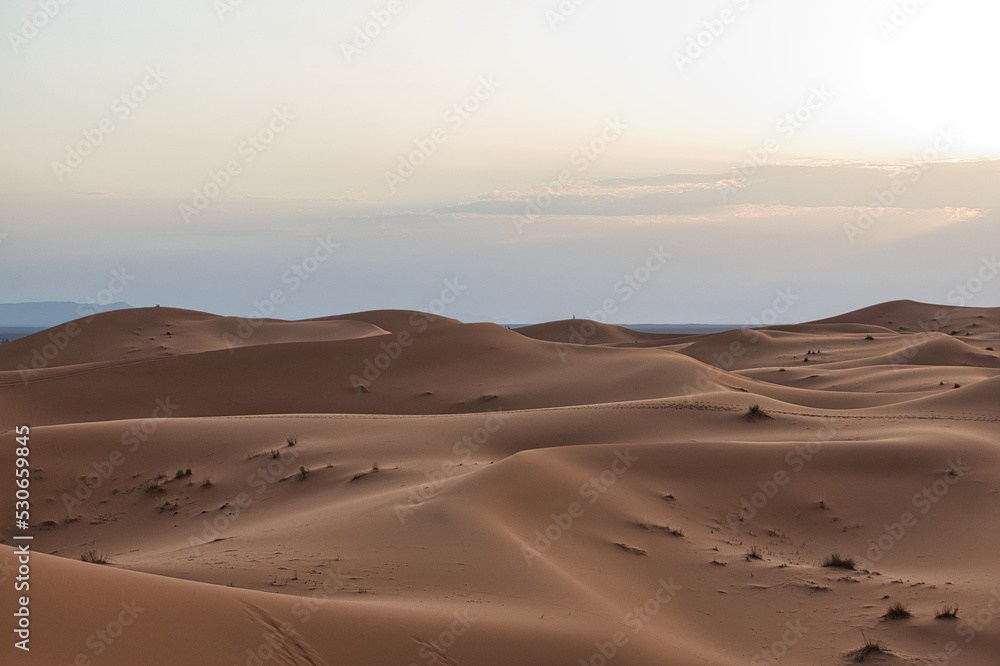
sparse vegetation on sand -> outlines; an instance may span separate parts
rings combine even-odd
[[[949,463],[946,469],[946,474],[953,477],[958,477],[962,475],[966,470],[959,465],[953,463]]]
[[[149,494],[165,492],[162,482],[167,478],[163,473],[149,479],[142,483],[140,487],[144,492]]]
[[[863,643],[862,647],[849,653],[848,656],[856,663],[863,663],[869,655],[888,654],[889,650],[882,641],[873,636],[869,636],[866,632],[862,631],[862,635]]]
[[[955,605],[943,605],[938,611],[935,616],[936,619],[956,619],[958,616],[959,607],[956,603]]]
[[[643,549],[639,548],[630,546],[624,543],[619,542],[619,543],[614,544],[623,550],[631,554],[644,556],[648,553]]]
[[[352,476],[351,481],[355,481],[360,479],[371,474],[376,473],[380,471],[380,467],[378,461],[373,461],[370,469],[363,472],[356,473]]]
[[[656,530],[665,532],[677,537],[684,537],[683,529],[673,528],[668,525],[661,525],[650,523],[645,520],[636,520],[635,524],[642,529],[647,530]]]
[[[844,556],[838,553],[833,553],[824,559],[822,566],[829,568],[839,568],[851,570],[855,570],[857,565],[856,559],[849,556]]]
[[[279,450],[275,449],[261,451],[248,453],[247,456],[247,460],[252,460],[259,457],[264,457],[269,456],[273,459],[277,459],[281,455]]]
[[[773,418],[758,404],[752,404],[744,414],[744,418],[748,421],[752,422],[757,420]]]
[[[109,564],[110,560],[110,556],[105,552],[94,548],[89,548],[81,553],[80,560],[84,562],[103,565],[105,564]]]
[[[912,613],[903,602],[898,601],[891,604],[883,615],[883,618],[888,620],[903,619],[913,617]]]

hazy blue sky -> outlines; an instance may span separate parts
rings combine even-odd
[[[780,301],[780,321],[801,321],[896,298],[998,306],[996,198],[1000,158],[1000,5],[984,1],[850,0],[603,1],[599,0],[410,0],[362,2],[199,0],[141,3],[118,0],[9,0],[0,9],[0,301],[116,299],[143,306],[158,303],[244,316],[270,307],[277,318],[296,318],[387,307],[434,310],[465,320],[526,322],[603,312],[616,322],[750,322]]]

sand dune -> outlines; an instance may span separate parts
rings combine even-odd
[[[301,342],[332,341],[385,335],[387,331],[369,322],[338,318],[315,320],[304,326],[299,323],[265,319],[257,320],[215,316],[197,312],[170,308],[120,310],[97,317],[82,319],[8,343],[2,356],[7,362],[0,369],[9,371],[24,367],[29,371],[117,360],[135,361],[218,350],[230,350],[249,346]]]
[[[907,300],[900,300],[872,306],[838,316],[820,320],[814,323],[849,324],[869,324],[881,326],[896,330],[901,326],[911,330],[921,330],[925,328],[937,330],[952,323],[959,327],[979,322],[990,331],[994,331],[998,328],[997,315],[997,308],[957,307],[953,306],[928,304]]]
[[[457,320],[424,312],[417,312],[394,310],[379,310],[357,313],[331,316],[307,321],[361,321],[375,325],[385,330],[395,333],[406,331],[412,331],[421,332],[427,328],[434,328],[461,323]]]
[[[582,321],[557,322],[515,330],[391,310],[298,322],[259,321],[239,344],[231,344],[240,320],[166,308],[113,312],[94,317],[42,368],[18,371],[63,328],[0,346],[0,395],[5,465],[14,466],[14,426],[32,425],[31,654],[0,647],[3,663],[60,664],[339,664],[845,664],[867,631],[891,652],[869,657],[869,663],[996,665],[1000,647],[1000,578],[996,516],[1000,485],[1000,354],[1000,309],[953,309],[900,301],[809,324],[691,336],[658,336],[595,323],[580,340]],[[3,526],[0,560],[7,586],[16,567],[12,528]],[[899,601],[915,614],[910,619],[883,620],[888,604]],[[833,552],[854,558],[854,569],[823,567]],[[938,609],[957,603],[958,619],[935,619]],[[91,550],[107,555],[107,565],[79,561]],[[14,498],[13,475],[3,476],[0,494]],[[13,596],[5,593],[5,617],[13,618]],[[752,404],[767,414],[747,419]]]
[[[522,335],[536,339],[559,343],[589,345],[632,344],[654,341],[659,341],[680,336],[651,334],[632,330],[625,327],[585,320],[573,319],[516,328],[516,331]]]
[[[11,387],[10,399],[24,417],[37,424],[149,417],[159,401],[169,397],[181,416],[318,413],[369,413],[436,414],[479,412],[500,407],[509,410],[615,402],[683,395],[700,384],[713,388],[720,386],[713,380],[703,380],[710,368],[681,354],[655,349],[631,350],[636,363],[623,363],[624,350],[540,342],[493,324],[468,324],[328,341],[249,345],[229,350],[202,351],[200,345],[186,351],[178,343],[170,355],[134,360],[114,360],[40,369],[24,381],[23,372],[0,371],[0,385]],[[17,356],[0,352],[2,367],[16,367]],[[99,388],[80,395],[80,381]],[[212,377],[214,381],[192,381],[192,377]],[[113,344],[111,335],[102,336],[105,345]],[[726,381],[746,383],[743,378],[733,377]]]

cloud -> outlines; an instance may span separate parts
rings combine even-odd
[[[967,211],[960,215],[968,219],[991,209],[998,203],[992,186],[1000,177],[1000,160],[958,161],[915,164],[830,163],[826,164],[775,164],[717,174],[677,174],[638,178],[619,178],[594,181],[572,180],[565,184],[550,184],[533,191],[504,191],[478,195],[474,200],[436,208],[434,214],[525,215],[584,215],[593,216],[686,215],[715,213],[744,206],[768,206],[788,208],[877,208]]]
[[[103,191],[77,191],[72,194],[77,196],[94,197],[123,197],[124,195],[118,192],[102,190]]]

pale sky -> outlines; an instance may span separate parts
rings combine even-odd
[[[1000,306],[1000,284],[990,263],[1000,239],[993,208],[1000,158],[1000,6],[988,1],[722,0],[718,2],[559,0],[345,2],[238,0],[175,0],[164,4],[101,0],[8,0],[0,10],[0,302],[95,299],[121,269],[132,277],[115,298],[137,305],[161,304],[246,316],[279,291],[274,316],[289,319],[381,308],[430,309],[467,321],[528,322],[585,315],[613,302],[612,322],[748,323],[769,309],[779,291],[798,295],[781,322],[803,321],[896,298]],[[649,272],[652,250],[670,256]]]

